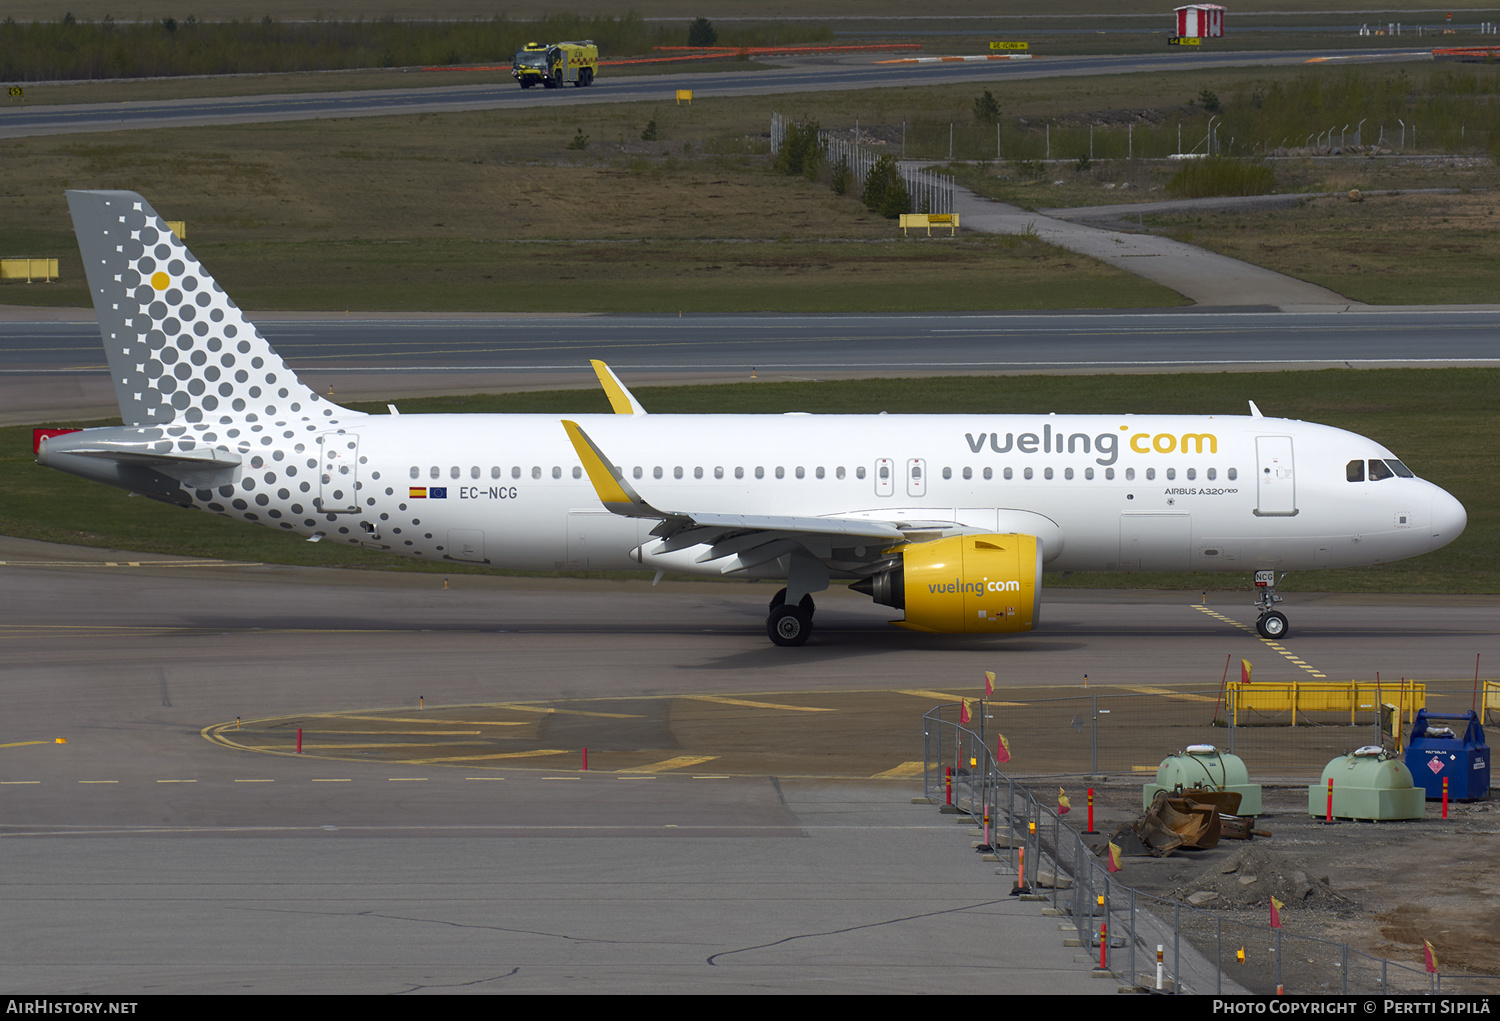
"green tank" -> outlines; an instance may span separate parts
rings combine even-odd
[[[1190,746],[1163,760],[1157,768],[1155,782],[1143,785],[1143,810],[1148,809],[1157,792],[1164,791],[1170,795],[1180,786],[1188,797],[1194,787],[1216,791],[1234,792],[1241,795],[1239,809],[1235,814],[1241,816],[1259,816],[1262,812],[1261,785],[1249,783],[1248,773],[1242,759],[1230,753],[1220,752],[1214,745],[1200,744]]]
[[[1319,783],[1308,787],[1308,811],[1313,817],[1325,818],[1328,813],[1329,782],[1332,781],[1332,814],[1335,818],[1369,820],[1422,819],[1425,813],[1425,790],[1415,787],[1410,771],[1400,759],[1379,746],[1371,745],[1334,759],[1325,766]]]

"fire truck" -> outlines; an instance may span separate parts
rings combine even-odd
[[[513,56],[512,75],[524,89],[539,83],[548,88],[559,88],[566,82],[571,82],[577,87],[589,86],[596,76],[598,64],[598,48],[591,40],[550,44],[528,43]]]

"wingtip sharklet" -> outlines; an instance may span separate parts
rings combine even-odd
[[[562,424],[601,503],[613,513],[631,517],[665,518],[670,516],[654,509],[640,497],[582,428],[573,420],[562,420]]]
[[[644,415],[648,413],[605,362],[598,359],[592,359],[591,364],[608,399],[614,412],[621,415]]]

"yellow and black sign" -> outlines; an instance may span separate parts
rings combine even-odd
[[[1016,42],[992,41],[989,45],[990,49],[996,51],[1027,51],[1029,48],[1029,42]]]
[[[1201,37],[1183,37],[1173,36],[1168,38],[1168,44],[1172,46],[1197,46],[1201,44]]]
[[[24,89],[19,86],[11,86],[9,89],[9,96],[13,99],[24,99]]]

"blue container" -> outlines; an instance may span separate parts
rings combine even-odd
[[[1490,787],[1490,753],[1476,712],[1472,710],[1462,714],[1438,714],[1418,709],[1405,755],[1405,762],[1416,786],[1425,788],[1427,800],[1441,799],[1444,778],[1448,779],[1448,796],[1455,800],[1471,800],[1486,797]],[[1456,732],[1461,728],[1434,721],[1466,721],[1461,738]]]

